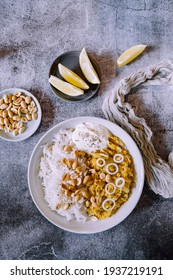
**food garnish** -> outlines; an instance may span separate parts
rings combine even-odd
[[[90,83],[95,84],[100,84],[100,81],[98,75],[95,70],[89,58],[85,49],[86,48],[83,48],[79,56],[79,61],[80,67],[85,77]]]
[[[148,45],[136,45],[123,52],[117,60],[117,65],[120,67],[125,65],[129,63],[137,57],[144,51],[147,46]]]
[[[84,90],[90,89],[89,88],[89,87],[85,81],[81,78],[74,72],[60,63],[58,65],[59,72],[64,79],[71,84],[75,86]]]
[[[111,183],[107,183],[105,187],[105,190],[107,194],[113,194],[116,190],[116,188],[115,184]]]
[[[117,173],[119,169],[117,164],[113,163],[110,163],[106,165],[106,170],[108,174],[113,175]]]
[[[124,156],[121,154],[115,154],[113,158],[114,162],[119,163],[123,161],[124,160]]]
[[[101,158],[98,158],[96,162],[99,167],[103,167],[105,164],[105,159]]]
[[[102,208],[106,211],[112,211],[114,208],[116,204],[114,199],[109,198],[105,199],[102,203]]]
[[[52,75],[51,75],[49,79],[49,83],[55,87],[57,89],[63,93],[66,94],[70,96],[78,96],[84,94],[84,91],[82,89],[78,88],[75,86],[69,83],[65,82],[57,77]]]
[[[118,177],[120,178],[117,178],[115,182],[116,186],[120,188],[124,187],[125,183],[125,179],[122,177]]]

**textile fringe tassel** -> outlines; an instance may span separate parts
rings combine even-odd
[[[155,193],[167,198],[173,197],[173,150],[170,154],[168,158],[168,164],[160,157],[158,155],[154,147],[151,139],[152,137],[152,132],[146,123],[145,119],[137,117],[132,107],[129,103],[125,102],[125,96],[129,94],[132,88],[136,87],[140,84],[145,83],[148,79],[150,84],[161,84],[165,83],[170,85],[173,84],[173,63],[169,60],[165,60],[161,62],[161,63],[149,66],[145,71],[140,71],[120,81],[119,85],[115,92],[112,92],[112,94],[104,100],[102,107],[105,117],[109,120],[116,123],[128,132],[134,140],[140,149],[143,156],[145,171],[146,179],[148,184]]]

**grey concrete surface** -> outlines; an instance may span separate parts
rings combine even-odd
[[[116,83],[123,77],[154,62],[173,57],[173,1],[135,0],[101,0],[63,0],[15,0],[0,0],[1,15],[0,26],[0,90],[12,87],[20,87],[26,89],[34,94],[41,104],[43,115],[41,126],[33,136],[22,142],[10,143],[0,139],[0,259],[173,259],[173,199],[165,199],[156,195],[145,184],[143,193],[137,206],[127,219],[117,226],[105,232],[91,235],[78,235],[59,229],[46,220],[36,208],[29,193],[27,182],[27,169],[29,158],[33,149],[40,137],[54,125],[66,119],[77,116],[91,116],[104,117],[101,109],[101,105],[106,95],[110,93]],[[101,88],[97,96],[86,102],[75,105],[61,101],[51,92],[48,82],[48,73],[51,63],[58,55],[71,50],[80,50],[85,46],[87,50],[98,62],[102,71],[102,79]],[[159,154],[166,159],[173,146],[173,123],[171,119],[173,112],[173,89],[153,87],[136,94],[129,96],[131,102],[138,106],[138,114],[146,118],[154,133],[154,142]],[[149,47],[143,55],[132,63],[120,69],[116,67],[116,59],[126,48],[139,43],[147,44]]]

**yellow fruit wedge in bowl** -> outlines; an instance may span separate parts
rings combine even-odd
[[[59,72],[60,74],[64,79],[65,80],[71,84],[77,87],[85,90],[89,89],[89,87],[85,81],[84,82],[82,78],[81,78],[74,72],[60,63],[58,65]]]
[[[84,94],[84,91],[82,89],[78,88],[77,87],[70,84],[71,83],[64,82],[64,81],[60,79],[55,76],[51,75],[49,79],[49,83],[55,87],[57,89],[63,93],[66,94],[70,96],[78,96]]]
[[[147,46],[148,45],[144,45],[140,44],[142,45],[136,45],[130,48],[121,54],[119,58],[117,59],[117,63],[119,67],[123,66],[129,63],[133,60],[143,52]]]
[[[98,76],[89,58],[85,49],[84,47],[80,53],[79,57],[79,61],[80,67],[85,77],[90,83],[95,84],[100,84],[100,81]]]

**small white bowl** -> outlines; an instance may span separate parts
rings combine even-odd
[[[142,192],[144,181],[144,168],[143,161],[141,155],[137,146],[133,140],[123,129],[111,122],[104,119],[92,117],[80,117],[67,120],[58,124],[48,131],[39,141],[33,151],[30,160],[28,168],[28,181],[30,193],[35,204],[39,210],[50,222],[59,227],[63,229],[71,232],[87,234],[95,233],[107,230],[115,226],[124,220],[132,211],[135,207],[138,202]],[[44,193],[41,181],[38,177],[40,159],[42,155],[43,150],[43,146],[48,143],[52,145],[54,136],[60,129],[75,128],[77,124],[89,122],[96,124],[100,124],[104,126],[113,134],[119,137],[125,144],[131,155],[133,159],[136,173],[136,184],[132,191],[132,193],[127,202],[123,204],[120,208],[114,215],[109,218],[102,220],[92,221],[88,221],[84,223],[80,223],[75,220],[67,222],[65,218],[59,215],[54,211],[50,210],[47,203],[44,198]]]
[[[39,103],[35,96],[33,95],[29,92],[23,89],[19,88],[9,88],[11,89],[7,89],[0,92],[0,100],[5,94],[10,95],[8,94],[13,94],[18,91],[22,92],[23,93],[27,96],[31,96],[33,101],[36,103],[38,116],[37,120],[32,121],[28,121],[26,130],[21,134],[19,134],[16,136],[14,136],[12,132],[6,133],[2,130],[0,130],[0,138],[1,138],[8,141],[15,142],[21,141],[26,139],[30,137],[38,128],[40,124],[42,115],[41,108]]]

